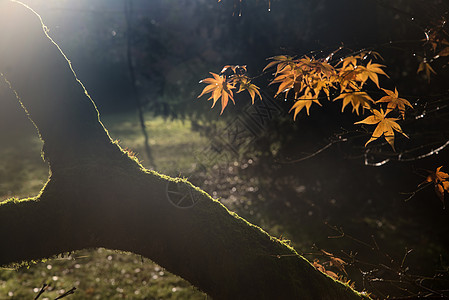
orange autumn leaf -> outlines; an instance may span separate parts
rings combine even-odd
[[[212,94],[208,100],[213,99],[212,109],[221,96],[221,103],[222,105],[221,114],[223,113],[224,109],[227,105],[230,98],[234,102],[232,89],[236,88],[233,84],[226,81],[226,77],[210,72],[213,78],[207,78],[200,81],[200,83],[204,83],[208,84],[201,93],[198,97],[199,98],[205,94],[212,93]]]
[[[341,93],[339,96],[334,99],[334,101],[338,100],[339,99],[343,99],[342,108],[342,112],[344,111],[345,107],[349,104],[351,104],[353,108],[352,112],[356,111],[355,112],[359,115],[359,108],[362,107],[362,109],[370,109],[370,103],[374,103],[374,101],[367,93],[363,92],[354,92],[350,91],[350,92]]]
[[[375,63],[373,63],[370,60],[366,66],[358,66],[358,71],[357,78],[361,83],[362,85],[369,79],[374,82],[377,86],[379,88],[380,88],[379,84],[378,75],[383,75],[388,77],[388,76],[381,68],[386,66]]]
[[[291,108],[289,112],[293,110],[294,110],[294,120],[295,120],[298,113],[305,107],[307,112],[307,115],[310,115],[310,111],[309,111],[312,104],[315,103],[321,106],[323,106],[321,104],[316,97],[312,96],[312,94],[308,92],[306,92],[303,96],[299,97]]]
[[[239,93],[245,90],[250,94],[252,102],[253,105],[254,103],[254,99],[256,95],[262,100],[261,93],[260,95],[259,89],[260,88],[253,84],[252,84],[250,80],[246,78],[242,78],[238,81],[239,85],[239,90],[236,92]]]
[[[395,151],[394,144],[394,130],[402,134],[408,138],[408,136],[404,133],[399,125],[395,121],[400,120],[396,118],[386,118],[387,113],[386,113],[381,109],[380,111],[373,109],[373,115],[370,116],[361,121],[354,123],[357,124],[364,124],[373,125],[377,124],[377,126],[368,142],[365,145],[365,147],[371,142],[383,136],[384,136],[386,140],[391,146]]]
[[[347,70],[348,68],[352,70],[357,66],[357,57],[353,56],[349,56],[343,59],[342,69],[344,70]]]
[[[449,56],[449,47],[446,47],[442,49],[438,54],[438,56]]]
[[[449,174],[446,173],[441,171],[442,166],[441,166],[437,168],[435,172],[429,171],[427,172],[431,173],[426,177],[426,182],[432,182],[434,183],[435,191],[439,199],[442,201],[442,202],[444,206],[444,195],[445,191],[449,193]]]
[[[398,97],[398,92],[396,88],[394,92],[390,90],[385,89],[381,89],[388,95],[383,97],[379,100],[375,102],[378,103],[388,103],[387,105],[387,109],[386,114],[387,114],[397,108],[402,117],[402,119],[405,119],[405,107],[406,105],[412,108],[414,107],[410,104],[410,102],[405,99],[401,98]]]
[[[272,67],[277,65],[277,69],[276,74],[282,69],[286,66],[292,63],[293,59],[293,57],[292,56],[282,55],[278,55],[280,56],[275,56],[267,59],[272,60],[272,61],[265,66],[263,70],[264,71]]]
[[[430,83],[430,79],[431,73],[436,74],[436,73],[429,63],[428,63],[426,59],[423,59],[423,61],[421,61],[418,68],[417,73],[418,74],[424,71],[427,78],[429,83]]]
[[[224,73],[228,70],[231,70],[233,74],[235,74],[243,72],[243,73],[247,72],[247,66],[245,65],[239,66],[241,65],[226,65],[226,67],[225,65],[219,74],[221,74],[220,75]]]
[[[281,72],[277,73],[278,74],[269,85],[274,84],[280,83],[280,84],[277,91],[275,95],[275,97],[283,93],[288,93],[290,89],[292,89],[295,85],[296,84],[300,83],[302,76],[301,70],[297,69],[298,68],[293,68],[289,65],[286,65]]]

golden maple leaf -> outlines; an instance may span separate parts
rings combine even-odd
[[[421,72],[425,72],[425,74],[427,78],[429,83],[430,83],[430,79],[431,73],[436,74],[436,73],[429,63],[428,63],[426,59],[423,59],[420,63],[417,72],[418,75]]]
[[[406,105],[412,108],[414,107],[405,99],[401,98],[398,97],[398,92],[396,88],[394,92],[390,90],[384,89],[382,89],[387,95],[375,102],[378,103],[388,103],[387,105],[387,109],[386,114],[387,114],[392,111],[396,108],[398,109],[402,117],[402,119],[405,119],[405,107]]]
[[[379,84],[378,75],[383,75],[388,77],[388,76],[381,68],[386,66],[375,63],[373,63],[370,60],[366,66],[358,66],[357,68],[358,72],[356,77],[358,81],[360,81],[362,85],[368,80],[368,78],[376,84],[378,88],[380,88]]]
[[[259,89],[260,88],[253,84],[252,84],[250,80],[248,78],[244,77],[238,81],[239,85],[239,90],[236,92],[239,93],[245,90],[250,94],[252,100],[252,104],[254,104],[254,99],[256,95],[262,100],[261,93],[260,95]]]
[[[214,107],[218,99],[221,97],[221,103],[222,105],[221,114],[223,113],[224,109],[227,105],[230,98],[234,102],[232,89],[235,89],[235,84],[226,81],[226,76],[221,76],[217,74],[210,72],[213,78],[207,78],[200,81],[200,83],[204,83],[208,84],[203,90],[198,97],[199,98],[205,94],[212,93],[212,95],[207,100],[213,99],[212,109]]]
[[[309,115],[309,111],[312,104],[313,103],[315,103],[321,106],[322,106],[320,102],[318,100],[316,96],[314,97],[310,92],[306,91],[304,95],[298,98],[294,104],[291,108],[289,112],[293,110],[294,108],[294,120],[295,120],[298,113],[305,107],[307,112],[307,115]]]
[[[426,182],[432,182],[434,183],[435,191],[438,197],[442,202],[444,207],[444,193],[445,191],[449,193],[449,174],[446,173],[441,171],[442,166],[441,166],[437,168],[435,172],[429,171],[427,172],[431,173],[426,177]]]
[[[349,56],[340,61],[337,65],[341,62],[342,62],[342,65],[341,69],[344,70],[353,70],[357,65],[357,57],[355,56]]]
[[[446,47],[442,49],[438,54],[438,56],[449,56],[449,47]]]
[[[273,80],[269,85],[273,84],[280,83],[280,84],[277,91],[275,95],[275,97],[282,93],[289,93],[287,92],[295,86],[293,85],[300,83],[302,78],[302,71],[289,65],[288,65],[284,67],[284,68]]]
[[[219,74],[221,74],[220,75],[225,73],[226,71],[231,70],[232,72],[232,74],[242,74],[247,72],[247,66],[245,65],[239,66],[241,65],[226,65],[226,67],[225,65]]]
[[[359,108],[366,109],[364,108],[370,109],[370,102],[374,104],[374,100],[365,92],[362,92],[350,91],[348,92],[342,93],[337,97],[333,100],[335,101],[339,99],[343,99],[342,109],[342,113],[344,111],[345,107],[349,104],[351,104],[353,108],[352,112],[356,111],[355,112],[359,115]]]
[[[372,113],[374,114],[370,116],[361,121],[354,123],[357,124],[366,124],[371,125],[378,124],[374,131],[370,139],[366,142],[365,147],[371,142],[383,136],[384,136],[386,140],[391,146],[395,151],[394,144],[394,130],[402,134],[408,138],[408,137],[402,130],[399,124],[394,121],[400,120],[396,118],[386,118],[387,113],[385,113],[382,109],[379,111],[373,108]]]
[[[357,60],[355,57],[351,56],[346,58],[343,61],[343,65],[342,67],[338,69],[338,79],[340,86],[340,91],[342,92],[348,89],[348,87],[352,89],[353,88],[359,89],[358,86],[356,79],[357,81],[357,75],[359,71],[357,68]]]
[[[284,67],[288,65],[293,64],[293,59],[295,59],[291,56],[282,55],[276,56],[267,59],[269,60],[273,60],[265,66],[263,70],[264,71],[276,65],[277,65],[277,70],[275,74],[279,73]]]

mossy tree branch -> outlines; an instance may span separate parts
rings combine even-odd
[[[129,157],[112,141],[99,119],[97,109],[80,84],[76,82],[67,61],[42,30],[41,22],[35,13],[15,1],[0,0],[0,71],[16,91],[38,129],[44,142],[45,158],[51,168],[51,176],[39,195],[32,199],[10,200],[0,204],[0,265],[45,258],[61,253],[80,249],[99,247],[128,251],[148,257],[170,271],[184,278],[216,299],[358,299],[362,297],[351,289],[319,272],[291,248],[231,212],[204,192],[184,180],[170,178],[145,169]],[[180,194],[186,194],[193,203],[189,208],[181,208],[170,202],[168,190],[173,188]]]

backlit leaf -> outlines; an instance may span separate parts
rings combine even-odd
[[[294,110],[294,120],[295,120],[298,113],[305,107],[308,115],[311,113],[309,111],[312,104],[315,103],[321,106],[321,104],[318,100],[318,99],[314,97],[311,93],[305,93],[303,96],[299,97],[291,108],[290,111]]]
[[[403,119],[405,118],[405,107],[406,105],[412,108],[414,107],[410,104],[410,102],[405,99],[401,98],[398,97],[398,92],[396,88],[394,92],[386,89],[382,89],[387,95],[375,102],[378,103],[388,103],[387,106],[386,114],[397,108],[399,111]]]
[[[200,83],[204,83],[208,84],[203,90],[198,97],[199,98],[205,94],[212,93],[212,94],[208,100],[213,99],[212,109],[214,107],[217,101],[221,98],[222,109],[220,114],[222,114],[230,98],[234,102],[232,89],[236,89],[235,88],[234,84],[226,81],[226,76],[222,76],[211,72],[210,73],[214,78],[207,78],[200,81]]]
[[[425,74],[427,78],[429,83],[430,83],[430,79],[431,73],[436,74],[436,73],[429,63],[428,63],[425,58],[424,60],[420,62],[417,72],[418,75],[421,72],[425,72]]]
[[[386,140],[391,146],[394,151],[394,130],[402,134],[408,138],[408,137],[402,130],[400,126],[395,121],[399,120],[396,118],[386,118],[387,113],[386,113],[381,109],[380,111],[373,109],[373,115],[370,116],[361,121],[354,123],[357,124],[364,124],[373,125],[378,124],[368,142],[365,145],[365,147],[371,142],[383,136],[384,136]]]
[[[440,56],[449,56],[449,47],[445,47],[445,48],[441,50],[438,54]]]
[[[238,83],[239,83],[239,90],[236,92],[239,93],[245,90],[250,94],[252,100],[252,104],[254,104],[254,99],[256,95],[262,100],[262,99],[261,95],[259,91],[259,87],[258,87],[250,82],[251,81],[246,78],[242,78]]]
[[[431,173],[427,176],[426,181],[430,183],[430,182],[434,182],[435,191],[438,197],[442,202],[444,207],[444,193],[447,192],[449,193],[449,174],[446,173],[441,171],[441,170],[443,166],[441,166],[437,168],[435,172],[429,171],[427,172]]]
[[[365,66],[358,66],[358,70],[357,79],[361,82],[362,86],[368,79],[368,78],[376,84],[378,88],[380,88],[379,84],[378,75],[383,75],[388,77],[388,76],[381,68],[386,66],[384,66],[376,63],[372,63],[372,61],[371,61]]]
[[[285,66],[292,62],[293,58],[294,57],[283,55],[279,55],[281,56],[276,56],[269,58],[269,60],[273,60],[262,70],[264,71],[274,66],[278,65],[276,74],[277,73],[278,73],[280,69]]]
[[[371,106],[370,103],[374,103],[374,101],[367,93],[363,92],[344,92],[346,93],[342,93],[337,97],[333,100],[343,99],[342,108],[342,112],[344,111],[345,107],[349,104],[351,104],[353,108],[352,112],[356,111],[355,112],[359,115],[359,108],[362,107],[362,109],[370,109]]]

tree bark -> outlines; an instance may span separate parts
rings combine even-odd
[[[187,280],[215,299],[358,299],[363,297],[350,288],[318,271],[292,248],[231,212],[204,192],[182,179],[168,177],[145,169],[123,151],[111,139],[100,121],[98,111],[80,83],[75,80],[70,65],[58,48],[46,35],[39,18],[33,11],[14,1],[0,0],[0,72],[7,81],[1,83],[0,88],[8,88],[10,83],[38,129],[44,142],[44,154],[52,174],[39,195],[33,198],[19,200],[11,199],[0,204],[0,265],[46,258],[65,252],[88,248],[102,247],[132,252],[146,257]]]

